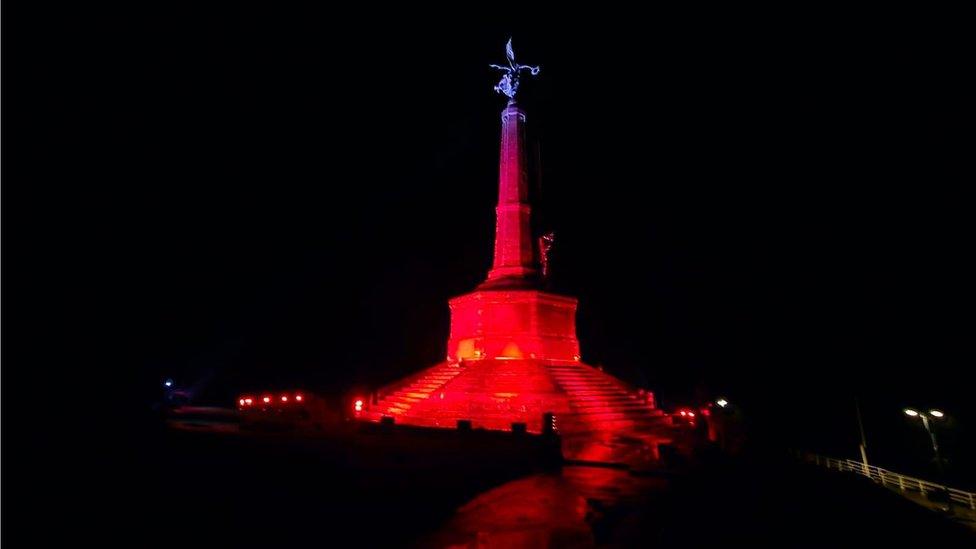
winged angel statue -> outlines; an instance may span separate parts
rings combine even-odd
[[[521,65],[516,62],[512,46],[512,38],[507,41],[506,50],[508,66],[504,66],[493,64],[489,66],[504,72],[500,81],[493,89],[497,92],[506,95],[510,100],[515,98],[519,85],[520,72],[528,70],[531,75],[537,75],[541,69],[537,66]]]

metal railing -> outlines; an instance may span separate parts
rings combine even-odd
[[[976,493],[964,491],[939,484],[897,473],[849,459],[843,460],[812,454],[801,454],[801,459],[806,462],[815,464],[834,470],[854,473],[868,478],[889,488],[897,488],[904,492],[911,491],[918,492],[923,495],[929,493],[942,491],[947,492],[951,501],[967,506],[971,509],[976,510]]]

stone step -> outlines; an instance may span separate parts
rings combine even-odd
[[[620,403],[625,402],[638,401],[626,395],[602,394],[571,394],[568,397],[571,403],[607,402],[616,402]]]
[[[569,433],[591,429],[595,427],[603,429],[619,427],[625,425],[630,429],[652,429],[664,427],[668,425],[661,421],[656,421],[649,418],[638,418],[621,417],[617,418],[601,418],[573,419],[567,418],[561,421],[557,419],[557,427],[564,432]]]
[[[615,380],[598,377],[568,376],[560,375],[553,375],[552,378],[563,383],[589,383],[610,384],[620,386],[621,384]]]
[[[598,418],[565,418],[561,421],[557,419],[557,425],[562,427],[566,431],[571,432],[575,430],[589,426],[604,426],[625,423],[632,426],[650,427],[661,426],[665,424],[660,421],[656,421],[650,418],[618,417],[602,417]]]
[[[611,393],[625,395],[630,395],[634,394],[618,388],[612,387],[599,388],[597,387],[588,386],[586,387],[563,387],[564,391],[578,394],[601,393]]]
[[[598,402],[615,402],[619,403],[638,402],[642,402],[641,400],[626,394],[604,393],[592,393],[590,394],[569,394],[568,397],[571,402],[583,403]]]
[[[561,416],[564,420],[583,419],[589,420],[598,419],[638,419],[642,417],[650,418],[655,416],[637,411],[611,411],[580,412],[571,412],[557,417],[557,421]]]
[[[565,377],[563,378],[576,377],[590,379],[602,379],[615,380],[617,379],[604,373],[593,371],[568,371],[564,370],[562,371],[556,370],[549,373],[554,377]]]
[[[584,404],[590,402],[641,402],[635,398],[632,398],[626,395],[569,395],[569,401]]]
[[[371,413],[372,417],[373,415],[377,421],[383,416],[395,415],[394,416],[403,414],[407,410],[392,406],[382,406],[374,409]]]
[[[562,376],[552,376],[556,381],[561,383],[582,384],[591,384],[610,385],[623,387],[625,386],[613,380],[593,378],[595,379],[577,378],[570,378]]]
[[[429,398],[430,392],[425,392],[421,390],[414,390],[416,391],[403,392],[399,394],[419,400],[423,400]]]
[[[648,410],[647,405],[641,402],[617,402],[610,404],[598,402],[593,402],[574,404],[571,402],[569,406],[571,410],[579,412],[586,412],[596,410],[604,410],[608,409],[621,410]]]
[[[585,381],[563,381],[556,379],[556,382],[561,386],[568,389],[573,388],[584,389],[588,388],[599,389],[608,389],[617,390],[625,392],[636,392],[626,387],[616,383],[607,382]]]
[[[416,403],[420,401],[420,399],[418,399],[401,395],[395,395],[382,399],[378,403],[378,405],[389,404],[397,404],[409,407]]]

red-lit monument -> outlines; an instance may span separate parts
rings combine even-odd
[[[421,426],[456,428],[458,420],[469,420],[473,428],[510,430],[513,423],[524,423],[529,432],[542,432],[544,413],[553,413],[557,429],[567,440],[585,440],[589,444],[569,448],[577,457],[598,459],[606,457],[599,448],[610,448],[617,437],[639,438],[661,424],[662,413],[655,408],[651,393],[636,390],[614,377],[581,362],[575,324],[577,299],[541,291],[540,243],[532,233],[525,131],[526,115],[515,100],[520,71],[535,73],[540,69],[517,64],[508,41],[508,67],[495,66],[506,72],[496,89],[510,98],[501,116],[502,125],[498,204],[496,210],[496,233],[493,264],[485,281],[473,292],[450,300],[451,322],[446,361],[407,378],[381,391],[362,416],[374,421],[391,416],[396,423]]]

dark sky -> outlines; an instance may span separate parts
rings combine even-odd
[[[556,233],[554,286],[581,299],[578,322],[584,360],[657,390],[664,402],[678,403],[701,391],[746,401],[755,415],[776,415],[786,423],[817,424],[848,443],[854,393],[866,400],[866,416],[901,438],[916,435],[897,413],[902,404],[946,406],[961,423],[974,420],[963,378],[972,371],[972,208],[964,193],[972,183],[971,169],[973,105],[963,69],[970,39],[941,22],[784,14],[604,15],[565,13],[490,21],[459,13],[418,24],[418,14],[390,14],[386,20],[327,11],[189,10],[51,12],[7,24],[4,66],[4,213],[5,377],[15,352],[32,381],[83,377],[83,387],[149,397],[167,374],[189,382],[211,370],[217,375],[208,392],[214,400],[263,383],[299,384],[331,390],[390,381],[443,357],[448,326],[447,298],[472,290],[491,264],[501,98],[491,91],[497,76],[486,64],[503,60],[503,43],[512,33],[520,60],[542,65],[541,76],[522,87],[531,131],[543,157],[541,216]]]

